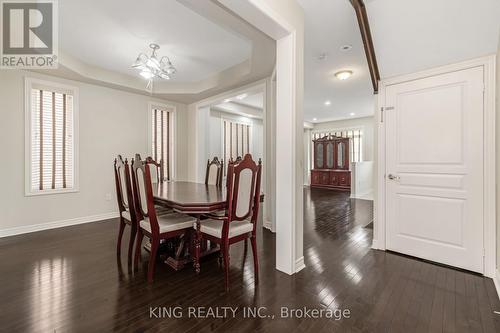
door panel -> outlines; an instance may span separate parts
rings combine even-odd
[[[396,251],[434,261],[483,273],[483,67],[469,69],[421,79],[386,87],[386,105],[395,108],[386,112],[386,172],[387,248]]]

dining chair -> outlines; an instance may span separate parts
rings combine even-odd
[[[128,262],[130,266],[132,259],[133,251],[133,247],[138,226],[138,222],[134,204],[134,200],[132,192],[130,167],[126,158],[124,163],[122,156],[118,155],[115,159],[114,164],[114,169],[116,190],[119,213],[120,213],[120,224],[117,245],[117,256],[121,256],[121,243],[124,230],[126,225],[130,225],[131,227],[128,252]]]
[[[159,184],[165,181],[162,164],[162,161],[158,162],[154,160],[151,156],[148,156],[143,163],[148,163],[148,167],[151,172],[151,180],[153,184]],[[156,210],[157,214],[162,215],[167,213],[172,212],[172,209],[162,206],[156,205]],[[140,154],[136,153],[135,156],[135,160],[141,160]]]
[[[132,163],[132,177],[133,191],[137,215],[140,222],[137,233],[137,241],[134,262],[135,269],[138,269],[138,263],[141,253],[141,247],[144,236],[148,237],[151,243],[150,257],[147,276],[148,282],[152,282],[155,267],[156,257],[160,241],[183,235],[191,230],[192,226],[196,219],[188,215],[177,213],[172,211],[163,215],[158,214],[155,206],[152,187],[150,162],[136,159]]]
[[[165,180],[163,167],[162,166],[162,162],[161,158],[159,162],[158,162],[154,160],[150,155],[146,159],[151,169],[154,173],[152,173],[152,182],[155,183],[160,183],[164,181]]]
[[[194,265],[197,272],[199,271],[200,245],[203,238],[220,245],[222,251],[225,281],[225,289],[229,291],[229,249],[232,244],[250,239],[252,247],[254,266],[255,281],[258,282],[258,260],[256,244],[256,226],[258,217],[260,200],[261,168],[262,170],[261,160],[256,164],[253,160],[251,154],[246,154],[240,163],[228,163],[227,184],[227,208],[224,215],[204,214],[205,220],[198,219],[194,225],[196,232]]]
[[[222,186],[223,174],[223,160],[219,161],[218,157],[214,157],[212,161],[208,160],[207,163],[206,171],[205,184],[209,185],[213,185]]]

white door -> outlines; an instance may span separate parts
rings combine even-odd
[[[469,270],[483,273],[483,66],[468,69],[393,85],[386,87],[385,115],[386,127],[386,211],[387,215],[386,246],[390,250]]]

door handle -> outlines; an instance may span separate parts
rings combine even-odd
[[[386,177],[390,180],[394,180],[399,181],[400,177],[396,175],[390,174]]]

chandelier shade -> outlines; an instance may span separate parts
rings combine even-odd
[[[168,56],[163,56],[159,60],[156,53],[159,48],[159,45],[153,43],[148,46],[152,49],[151,55],[149,56],[141,52],[137,57],[135,61],[132,65],[132,68],[139,70],[141,72],[139,74],[148,81],[147,88],[152,87],[152,83],[153,79],[159,79],[170,80],[177,71]]]

